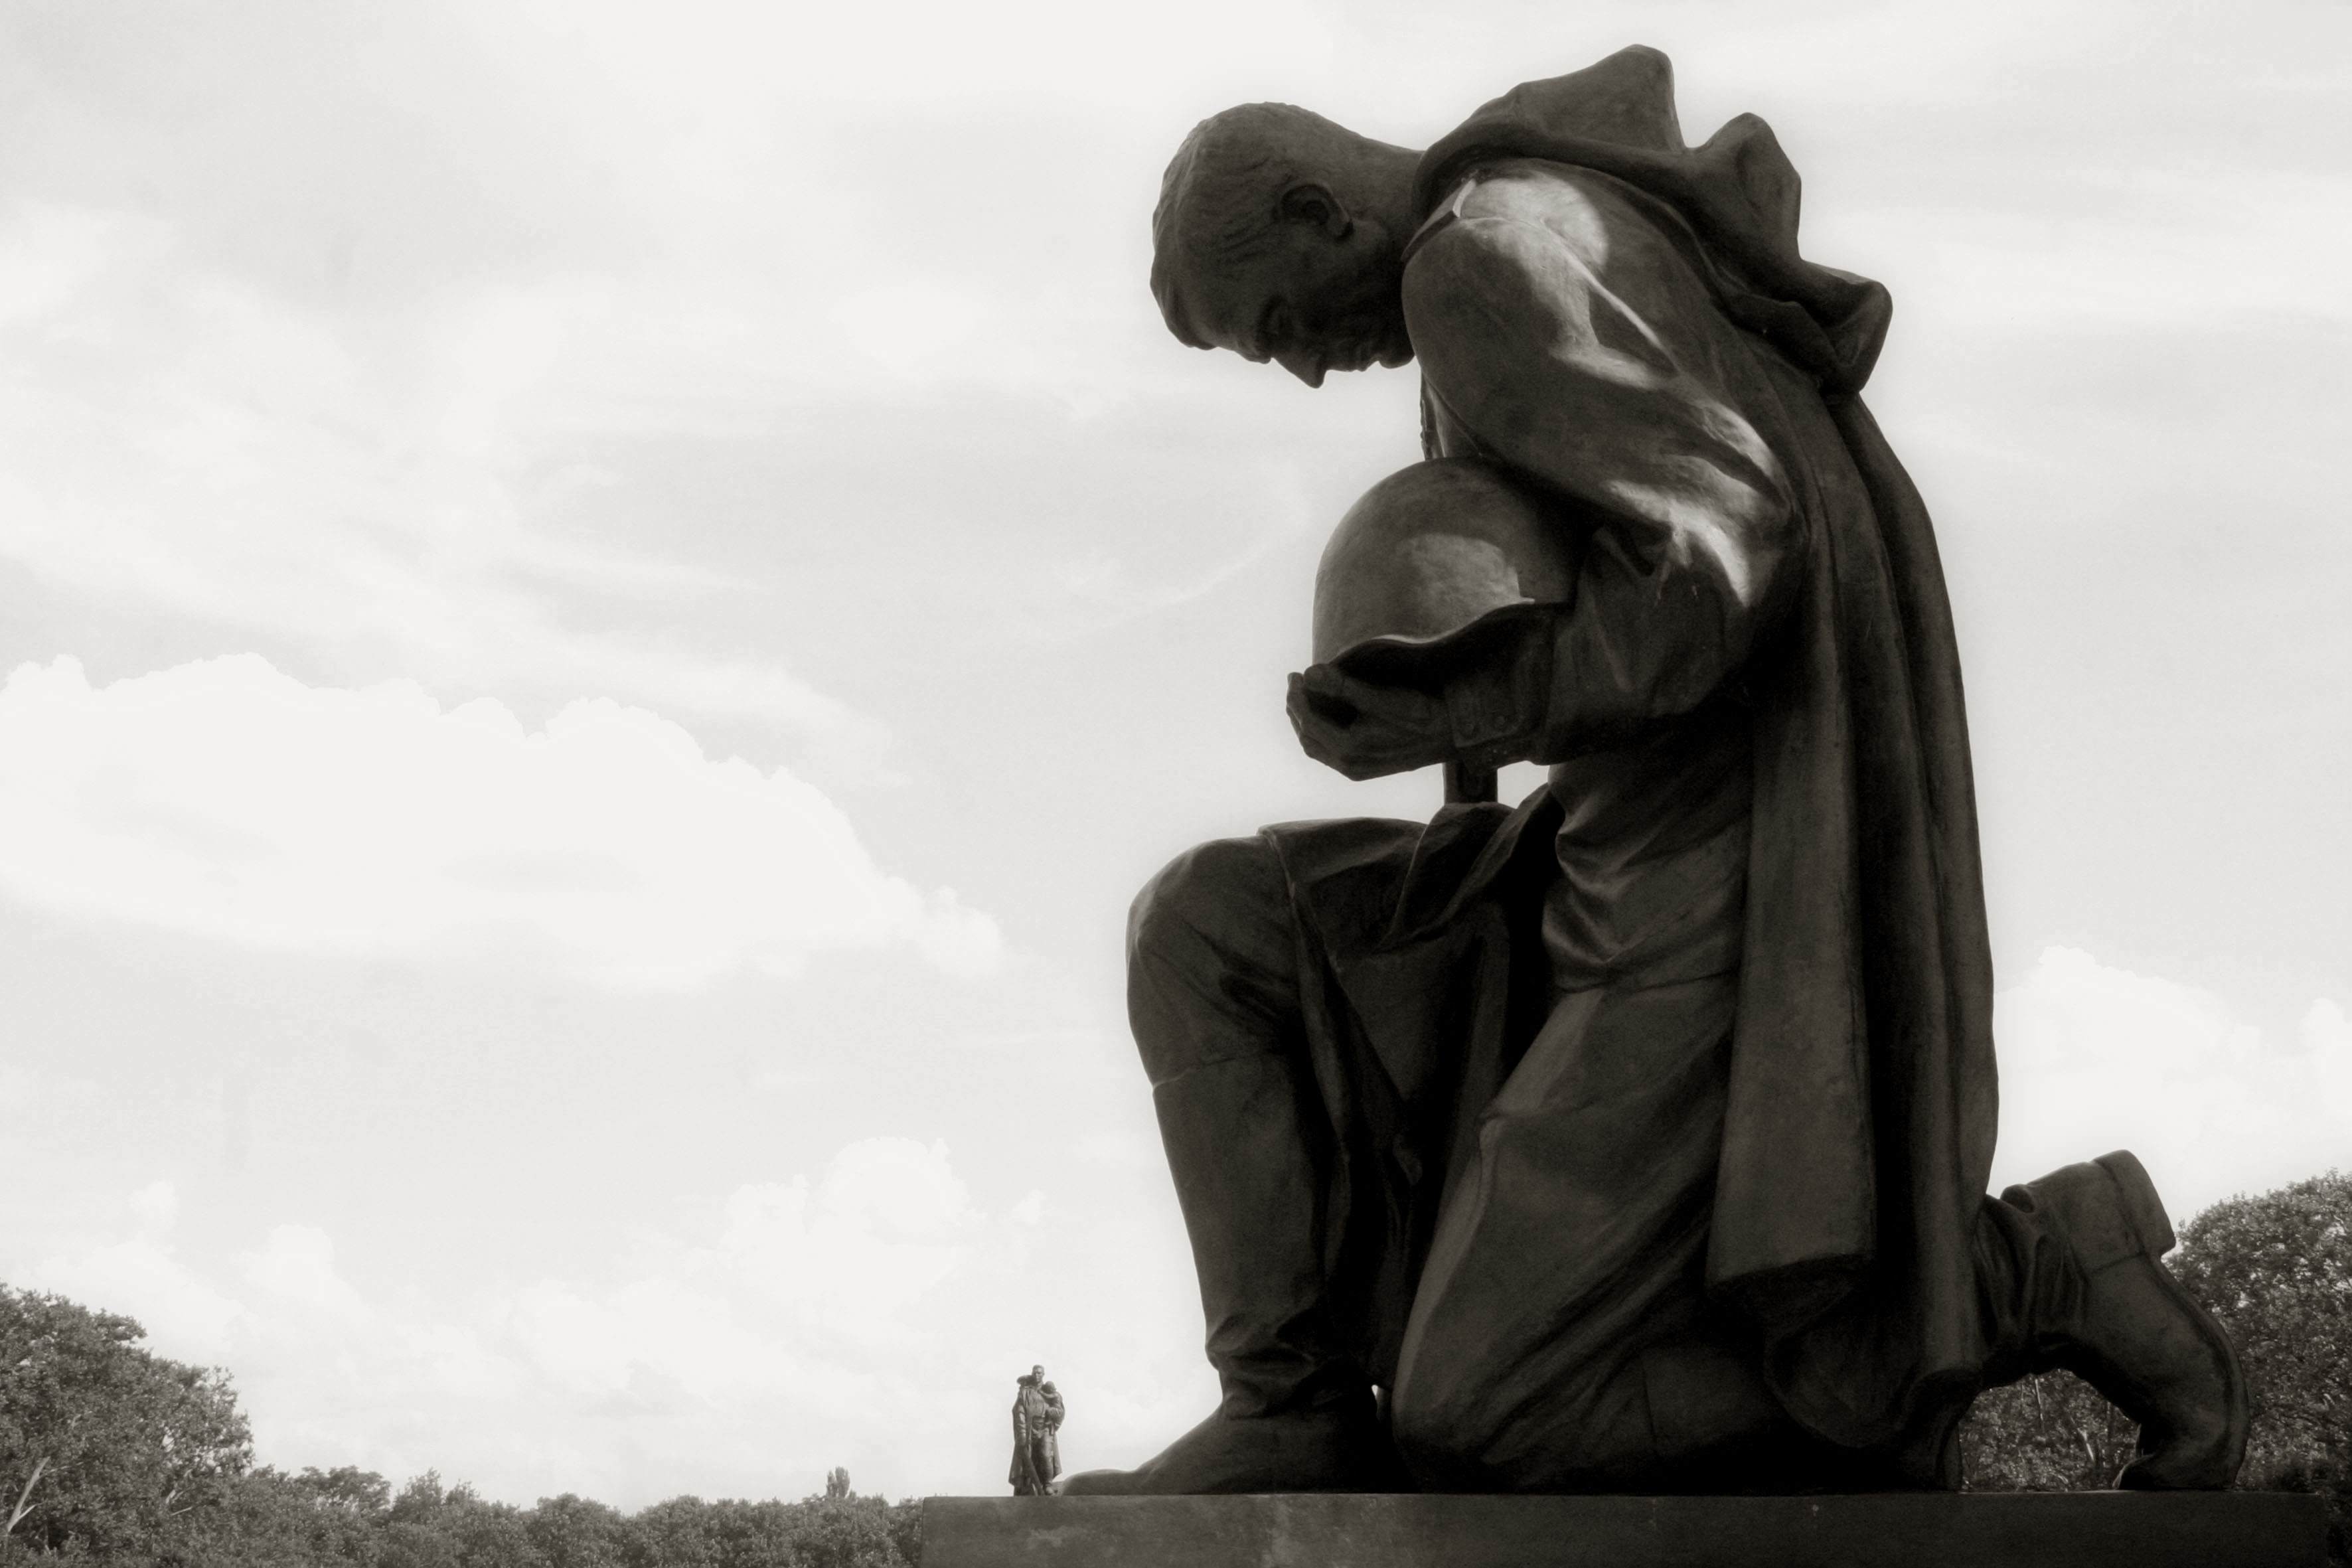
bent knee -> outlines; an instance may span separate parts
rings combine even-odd
[[[1267,936],[1277,936],[1288,947],[1288,892],[1279,857],[1263,838],[1251,837],[1209,840],[1179,855],[1148,881],[1130,905],[1128,926],[1128,955],[1130,965],[1146,956],[1197,950],[1260,945]]]
[[[1290,1049],[1301,1028],[1297,929],[1280,860],[1271,847],[1259,840],[1230,839],[1203,844],[1180,857],[1150,881],[1135,901],[1129,928],[1128,1001],[1130,1026],[1149,1076],[1159,1086],[1189,1070],[1234,1058]]]

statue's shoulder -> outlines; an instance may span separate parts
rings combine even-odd
[[[1606,173],[1537,156],[1507,156],[1475,164],[1437,206],[1405,247],[1407,288],[1454,274],[1484,272],[1497,267],[1523,269],[1559,245],[1596,265],[1607,259],[1612,235],[1661,216],[1656,204]]]

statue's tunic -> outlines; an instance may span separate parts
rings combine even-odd
[[[1412,249],[1404,290],[1440,451],[1497,459],[1577,504],[1593,531],[1538,690],[1517,670],[1469,684],[1466,729],[1507,729],[1518,749],[1552,763],[1557,873],[1542,895],[1541,941],[1552,998],[1543,1027],[1477,1123],[1477,1147],[1445,1198],[1396,1374],[1398,1431],[1425,1468],[1468,1485],[1530,1486],[1575,1472],[1633,1476],[1685,1446],[1717,1447],[1774,1415],[1743,1325],[1707,1306],[1705,1268],[1738,1003],[1753,783],[1751,716],[1740,689],[1749,665],[1786,620],[1811,531],[1782,453],[1802,446],[1780,395],[1814,401],[1809,383],[1723,318],[1705,280],[1636,195],[1605,175],[1529,159],[1479,166],[1447,198]]]
[[[1930,1481],[1982,1352],[1970,1247],[1993,1130],[1989,978],[1956,653],[1926,514],[1856,399],[1886,319],[1884,290],[1797,258],[1794,176],[1759,121],[1739,120],[1697,152],[1681,148],[1661,57],[1631,50],[1576,77],[1517,89],[1430,152],[1404,293],[1435,452],[1485,454],[1555,492],[1590,531],[1576,596],[1541,652],[1452,690],[1457,742],[1553,763],[1549,790],[1519,808],[1450,806],[1427,826],[1330,822],[1266,830],[1292,899],[1307,1049],[1334,1129],[1329,1271],[1360,1306],[1359,1354],[1392,1393],[1401,1438],[1464,1469],[1450,1482],[1529,1487],[1623,1471],[1780,1410],[1829,1444],[1883,1454],[1900,1475]]]

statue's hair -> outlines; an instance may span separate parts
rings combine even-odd
[[[1152,221],[1154,253],[1150,286],[1171,331],[1189,346],[1207,348],[1190,322],[1177,279],[1187,268],[1216,267],[1247,260],[1270,249],[1280,223],[1283,195],[1301,181],[1328,182],[1364,145],[1361,137],[1325,118],[1293,105],[1269,102],[1235,106],[1202,121],[1188,134],[1166,169]]]

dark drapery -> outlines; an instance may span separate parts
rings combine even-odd
[[[1927,510],[1857,395],[1875,359],[1891,308],[1880,285],[1803,260],[1796,248],[1799,179],[1762,121],[1742,115],[1697,150],[1681,142],[1665,57],[1633,47],[1571,76],[1523,85],[1483,109],[1425,154],[1415,192],[1425,213],[1477,159],[1532,156],[1601,171],[1654,198],[1690,228],[1724,310],[1814,377],[1840,450],[1807,454],[1857,478],[1868,508],[1826,508],[1789,637],[1748,672],[1757,730],[1756,789],[1739,1010],[1708,1260],[1708,1287],[1766,1327],[1770,1380],[1793,1415],[1823,1436],[1852,1447],[1904,1448],[1903,1468],[1933,1481],[1947,1426],[1977,1377],[1980,1344],[1970,1241],[1992,1154],[1998,1094],[1990,1032],[1991,982],[1964,707],[1948,604]],[[1452,808],[1408,839],[1400,824],[1301,825],[1269,830],[1349,1017],[1327,1005],[1313,1028],[1343,1158],[1381,1165],[1392,1195],[1384,1225],[1362,1210],[1333,1231],[1334,1258],[1366,1226],[1408,1238],[1436,1175],[1395,1151],[1417,1147],[1395,1080],[1433,1057],[1496,1059],[1468,1035],[1507,1028],[1498,971],[1513,944],[1480,906],[1514,903],[1498,879],[1517,863],[1529,808]],[[1350,866],[1411,859],[1414,873],[1375,911],[1351,893]],[[1425,983],[1451,1001],[1400,1012],[1396,999]],[[1385,1299],[1411,1289],[1389,1266]],[[1486,935],[1442,934],[1465,919]],[[1486,978],[1464,985],[1465,954]]]

